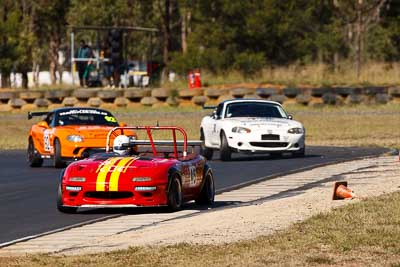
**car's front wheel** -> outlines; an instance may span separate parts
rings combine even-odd
[[[211,160],[213,156],[213,150],[209,148],[206,147],[205,142],[205,138],[203,130],[201,130],[200,135],[200,139],[202,143],[201,144],[200,150],[200,154],[206,158],[207,160]]]
[[[228,144],[226,136],[224,132],[221,133],[220,151],[220,159],[223,161],[227,161],[231,160],[231,153],[232,153],[231,149]]]
[[[168,192],[168,206],[171,211],[176,211],[181,209],[183,201],[182,188],[180,180],[179,181],[178,175],[174,175],[171,179],[171,183]]]
[[[67,213],[71,214],[76,213],[78,208],[76,207],[68,207],[63,205],[62,196],[62,192],[61,183],[58,187],[57,198],[57,207],[58,211],[62,212],[63,213]]]
[[[36,151],[32,138],[29,138],[28,144],[27,155],[27,160],[30,167],[41,167],[43,163],[43,159],[41,158],[40,154]]]
[[[61,168],[65,167],[66,163],[65,162],[62,158],[61,153],[61,144],[59,140],[57,139],[55,139],[54,144],[54,167],[57,168]]]

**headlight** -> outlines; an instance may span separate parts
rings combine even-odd
[[[83,136],[77,135],[68,135],[67,138],[68,141],[73,142],[83,142],[83,138],[84,140]]]
[[[303,128],[292,128],[288,130],[288,133],[293,134],[303,134],[304,132]]]
[[[145,182],[153,180],[150,178],[152,177],[136,177],[131,179],[133,180],[131,181],[136,182]]]
[[[71,182],[85,182],[86,180],[86,178],[84,177],[70,177],[68,180]]]
[[[251,131],[250,129],[243,127],[234,127],[233,129],[232,127],[232,132],[237,133],[250,133]]]

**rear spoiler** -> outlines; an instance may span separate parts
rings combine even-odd
[[[45,112],[28,112],[28,120],[29,120],[36,116],[43,116],[48,114],[49,112],[47,111]]]
[[[217,107],[215,106],[203,106],[203,109],[214,109]]]

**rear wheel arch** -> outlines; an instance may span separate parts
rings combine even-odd
[[[215,194],[215,181],[213,173],[211,168],[207,166],[208,167],[204,169],[203,176],[203,183],[201,187],[201,189],[198,196],[197,196],[195,200],[196,204],[201,205],[206,205],[211,206],[214,204]]]
[[[209,171],[210,172],[212,173],[212,170],[210,166],[206,163],[205,163],[203,171],[203,177],[205,177]],[[204,181],[203,182],[204,184]]]
[[[55,137],[53,141],[53,145],[54,153],[53,157],[54,159],[54,166],[57,168],[62,168],[66,165],[62,158],[62,148],[61,143],[58,137]]]
[[[213,175],[213,173],[211,167],[206,163],[204,167],[203,174],[203,178],[201,186],[201,190],[203,188],[205,183],[205,179],[204,179],[210,171],[211,175]]]
[[[38,151],[37,152],[36,146],[34,142],[34,140],[30,135],[28,139],[27,157],[27,161],[30,167],[41,167],[43,163],[43,159]]]

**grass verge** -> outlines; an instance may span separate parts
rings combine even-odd
[[[400,148],[400,136],[398,132],[400,128],[400,105],[392,104],[378,106],[370,106],[366,105],[334,107],[313,108],[296,105],[290,105],[286,106],[287,111],[304,124],[306,129],[306,144],[311,145],[352,146],[369,146],[396,147]],[[187,131],[189,139],[199,139],[199,126],[202,118],[211,112],[194,107],[178,108],[141,108],[127,109],[118,109],[113,112],[119,121],[125,122],[129,125],[155,125],[159,123],[158,125],[181,126]],[[37,123],[39,119],[35,119],[28,121],[26,118],[26,113],[19,112],[15,113],[0,113],[0,149],[25,149],[27,145],[27,138],[30,127],[33,123]]]
[[[340,207],[329,213],[316,215],[305,221],[294,225],[288,229],[269,236],[265,236],[249,241],[244,241],[225,245],[213,246],[182,244],[164,247],[137,247],[126,250],[100,254],[68,257],[62,256],[37,255],[7,258],[0,258],[1,266],[165,266],[308,266],[321,266],[334,265],[357,266],[400,266],[400,210],[398,206],[400,199],[400,193],[399,192]]]
[[[201,76],[203,86],[219,86],[229,84],[251,83],[258,84],[273,84],[293,87],[305,85],[314,86],[333,86],[344,85],[348,86],[395,85],[400,83],[400,64],[394,63],[372,62],[366,62],[362,67],[359,77],[352,61],[342,61],[337,65],[337,69],[334,71],[331,65],[323,64],[293,64],[286,66],[273,66],[262,69],[258,74],[251,77],[246,77],[238,71],[230,71],[223,74],[214,74],[207,71],[202,71]],[[173,82],[166,82],[161,86],[173,89],[180,88],[187,88],[187,77],[178,78]]]

